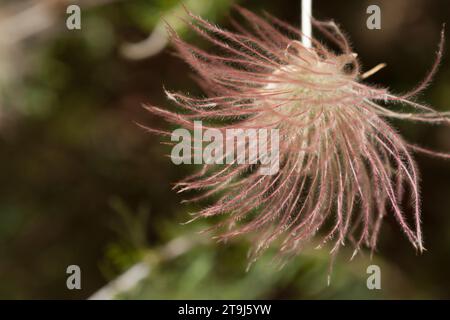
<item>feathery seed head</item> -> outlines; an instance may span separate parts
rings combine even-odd
[[[364,245],[375,249],[382,221],[387,213],[394,215],[405,235],[416,249],[423,250],[420,216],[419,177],[411,152],[418,151],[449,157],[406,143],[387,121],[390,117],[420,122],[449,123],[448,114],[440,113],[408,99],[426,86],[436,70],[442,53],[443,36],[440,45],[437,60],[430,74],[418,88],[409,94],[397,97],[386,90],[365,85],[362,80],[379,68],[362,74],[356,56],[342,32],[333,22],[314,21],[314,26],[342,51],[338,54],[312,38],[313,48],[306,48],[298,40],[302,35],[297,29],[269,15],[264,19],[242,8],[236,8],[251,28],[246,28],[233,20],[236,32],[226,31],[190,13],[191,21],[187,22],[197,33],[220,50],[218,54],[210,53],[184,42],[172,31],[172,39],[180,55],[199,75],[199,83],[209,97],[195,98],[179,93],[168,93],[169,98],[185,111],[181,114],[154,107],[147,107],[151,112],[187,129],[194,129],[193,120],[202,120],[209,123],[209,127],[220,130],[253,128],[276,129],[280,132],[279,153],[279,172],[267,176],[259,174],[258,165],[233,163],[221,166],[206,164],[200,172],[178,183],[176,187],[181,191],[206,190],[202,195],[191,200],[196,201],[216,194],[221,195],[215,204],[198,212],[195,218],[225,215],[223,221],[213,227],[219,239],[225,240],[243,234],[252,234],[256,239],[252,254],[252,260],[270,245],[277,245],[283,254],[295,254],[314,238],[319,230],[323,234],[319,246],[333,239],[332,251],[334,255],[347,240],[352,243],[356,252]],[[403,209],[405,202],[414,203],[413,215],[409,218]],[[395,110],[396,104],[410,107],[413,112],[405,113]],[[249,152],[255,145],[247,141],[244,148]],[[170,133],[154,129],[148,129],[153,132],[170,135]],[[217,119],[226,120],[223,125],[217,125]]]

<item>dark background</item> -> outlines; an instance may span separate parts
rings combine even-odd
[[[166,125],[140,108],[143,103],[167,105],[162,86],[175,90],[197,92],[188,67],[173,56],[170,46],[157,55],[138,61],[131,61],[119,53],[122,43],[143,41],[162,17],[166,19],[178,1],[146,0],[109,1],[101,5],[94,0],[82,2],[82,31],[68,31],[65,26],[65,2],[48,0],[55,19],[49,28],[17,43],[0,45],[0,299],[86,298],[134,264],[144,259],[151,267],[150,275],[132,290],[117,297],[146,299],[159,298],[308,298],[317,299],[340,298],[393,298],[402,299],[425,298],[450,298],[450,161],[416,155],[421,174],[424,238],[427,251],[418,257],[392,217],[387,218],[381,232],[379,250],[371,263],[367,253],[348,263],[351,251],[344,250],[336,263],[331,285],[327,287],[328,250],[306,250],[280,272],[270,264],[271,251],[246,273],[246,239],[229,244],[201,243],[174,260],[162,261],[160,247],[172,239],[192,236],[208,222],[202,222],[181,226],[195,208],[180,204],[181,198],[171,190],[171,184],[194,169],[174,166],[166,156],[168,148],[160,144],[160,139],[143,132],[135,123]],[[450,21],[449,1],[439,0],[339,1],[315,0],[313,13],[319,19],[333,19],[340,24],[349,36],[366,70],[382,62],[388,66],[368,80],[398,93],[413,88],[432,66],[443,22]],[[408,139],[437,150],[450,151],[450,128],[395,122],[395,126]],[[438,75],[418,100],[442,111],[450,110],[450,66],[447,47]],[[295,25],[300,25],[300,1],[240,0],[240,4],[258,13],[265,10]],[[226,26],[230,1],[198,0],[200,12],[211,20]],[[382,291],[371,291],[366,288],[366,267],[376,263],[382,268]],[[82,272],[82,291],[66,289],[66,267],[72,264],[80,265]],[[382,30],[366,29],[366,7],[377,3],[382,9]],[[13,36],[1,30],[2,23],[27,1],[0,1],[0,37]],[[181,26],[177,30],[192,43],[200,41]]]

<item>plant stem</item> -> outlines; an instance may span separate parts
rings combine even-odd
[[[312,0],[302,0],[302,42],[305,47],[310,48],[312,45],[311,39],[312,35],[312,25],[311,21],[312,13]]]

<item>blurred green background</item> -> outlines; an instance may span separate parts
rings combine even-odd
[[[269,252],[246,273],[248,244],[245,239],[227,244],[216,244],[195,235],[208,221],[182,226],[196,207],[179,204],[182,198],[171,190],[171,184],[195,168],[173,165],[166,156],[168,148],[160,144],[161,139],[143,132],[134,122],[165,127],[161,120],[151,117],[141,106],[144,102],[166,106],[162,85],[173,90],[199,92],[191,78],[191,70],[172,54],[170,46],[160,51],[164,43],[145,42],[130,48],[129,44],[143,41],[153,32],[159,32],[162,19],[171,22],[183,36],[193,43],[201,43],[176,18],[181,13],[179,0],[73,1],[82,7],[82,30],[68,31],[65,25],[65,10],[69,2],[54,0],[0,0],[0,299],[64,299],[87,298],[133,266],[144,264],[143,280],[134,285],[113,291],[111,298],[160,299],[187,298],[381,299],[450,298],[450,162],[416,155],[422,178],[423,221],[426,252],[418,257],[391,216],[387,218],[381,232],[379,250],[371,261],[366,253],[349,262],[350,252],[343,250],[336,263],[331,285],[327,286],[328,250],[306,250],[280,271],[272,263],[273,252]],[[450,20],[447,0],[339,1],[315,0],[314,13],[317,19],[333,18],[346,30],[366,70],[381,62],[389,66],[368,81],[388,87],[394,92],[406,91],[419,82],[432,65],[442,24]],[[450,150],[450,128],[399,123],[393,123],[408,139],[438,150]],[[449,55],[445,54],[440,70],[432,84],[420,97],[420,101],[431,105],[441,111],[450,111],[450,70]],[[240,4],[256,12],[267,11],[295,25],[300,25],[300,0],[239,0]],[[188,8],[226,27],[234,0],[184,0]],[[382,30],[366,29],[366,7],[377,3],[382,9]],[[66,289],[66,267],[73,264],[80,265],[82,272],[82,290]],[[380,265],[382,272],[382,290],[368,291],[366,269],[371,263]],[[145,59],[134,60],[130,51],[137,50]]]

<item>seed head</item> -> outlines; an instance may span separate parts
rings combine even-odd
[[[194,119],[209,122],[209,127],[221,130],[253,128],[278,129],[280,133],[279,152],[279,171],[273,175],[260,175],[256,164],[205,165],[198,173],[178,183],[175,188],[182,192],[192,190],[206,190],[203,194],[188,201],[196,201],[216,195],[218,201],[195,214],[195,218],[224,215],[223,220],[212,228],[221,241],[249,233],[255,238],[251,261],[272,244],[284,255],[296,254],[307,244],[318,239],[320,246],[330,241],[333,255],[348,241],[355,247],[355,255],[363,245],[375,250],[383,217],[392,213],[407,238],[417,250],[424,251],[420,218],[419,175],[411,152],[416,151],[447,157],[449,155],[433,152],[406,142],[387,121],[394,118],[427,123],[449,123],[448,114],[437,112],[410,99],[429,84],[442,56],[443,32],[434,66],[424,81],[410,93],[399,96],[391,94],[388,90],[363,83],[364,79],[380,69],[382,65],[363,73],[347,39],[335,23],[314,21],[315,28],[339,50],[339,54],[312,38],[313,48],[306,48],[298,39],[303,35],[297,29],[267,14],[264,19],[240,7],[236,8],[248,26],[233,21],[236,32],[224,30],[190,13],[189,26],[218,49],[219,53],[210,53],[182,41],[176,33],[170,31],[179,54],[195,71],[207,97],[197,98],[179,93],[167,92],[168,98],[183,109],[181,114],[151,106],[147,109],[172,123],[192,130]],[[408,217],[403,209],[404,203],[413,203],[413,215]],[[247,140],[245,147],[248,154],[254,146]],[[149,128],[151,132],[169,135],[171,133]],[[399,107],[412,109],[407,113],[402,112]],[[315,237],[320,230],[322,237]]]

